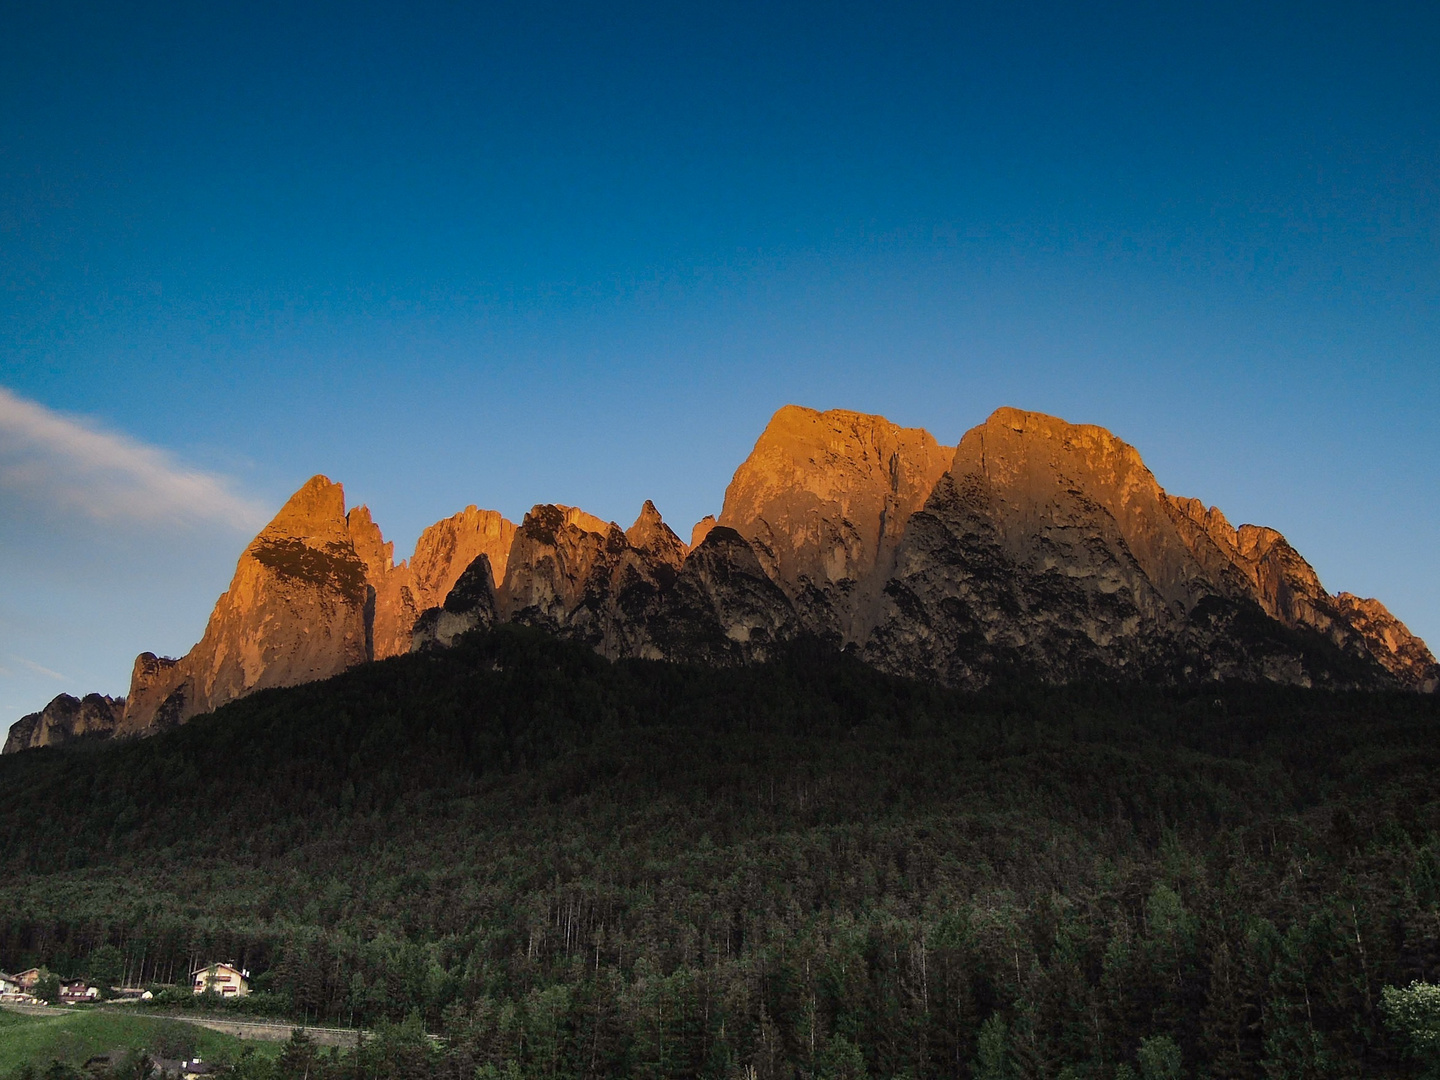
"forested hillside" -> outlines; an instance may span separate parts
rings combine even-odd
[[[1178,691],[1136,686],[1000,687],[976,695],[895,679],[806,643],[766,666],[726,669],[605,659],[538,632],[509,625],[448,650],[364,665],[324,683],[259,693],[149,740],[0,758],[0,967],[82,972],[98,946],[116,945],[134,979],[183,979],[191,964],[231,958],[256,973],[256,986],[298,1013],[367,1025],[416,1013],[446,1040],[425,1068],[459,1077],[490,1069],[540,1076],[1060,1076],[1178,1075],[1228,1077],[1411,1075],[1403,1041],[1384,1023],[1383,988],[1440,975],[1440,699],[1410,694],[1354,695],[1247,686]]]

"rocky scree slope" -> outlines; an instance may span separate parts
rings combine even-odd
[[[1274,529],[1229,523],[1218,509],[1165,493],[1134,449],[1102,428],[1003,407],[949,448],[923,430],[903,428],[875,415],[786,407],[776,413],[728,487],[720,516],[697,522],[686,545],[648,501],[629,530],[567,505],[537,504],[518,525],[474,506],[425,530],[411,559],[398,565],[365,506],[346,512],[341,486],[317,476],[300,489],[246,550],[198,645],[178,661],[141,654],[127,699],[109,706],[115,735],[132,735],[167,727],[257,689],[303,683],[409,650],[447,647],[463,632],[505,621],[533,625],[588,644],[603,655],[732,664],[765,661],[780,643],[805,635],[851,651],[880,670],[974,688],[1009,675],[1052,681],[1144,678],[1179,683],[1232,679],[1340,687],[1440,689],[1440,668],[1430,651],[1377,601],[1326,592],[1310,565]],[[36,719],[71,707],[53,705],[14,726],[6,750],[55,744],[71,737],[76,725]],[[98,735],[106,724],[87,720],[79,728]]]

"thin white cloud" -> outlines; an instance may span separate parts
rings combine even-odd
[[[68,682],[67,677],[35,662],[14,654],[10,654],[10,659],[18,663],[33,672],[59,682]]]
[[[0,387],[0,487],[105,521],[129,520],[149,524],[217,523],[241,531],[256,532],[268,518],[267,508],[234,492],[226,478],[180,465],[167,452],[118,433],[107,432],[91,420],[63,415]]]

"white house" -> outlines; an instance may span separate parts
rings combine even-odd
[[[225,997],[243,997],[249,993],[248,972],[241,970],[230,964],[216,963],[195,970],[192,974],[194,995],[213,992]]]
[[[0,973],[0,1001],[12,1004],[31,1004],[36,1000],[29,992],[38,980],[39,972],[37,968],[14,975]]]

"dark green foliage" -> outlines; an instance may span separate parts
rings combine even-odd
[[[106,945],[118,949],[131,981],[181,982],[195,966],[225,959],[253,970],[256,996],[223,1006],[378,1027],[357,1056],[295,1046],[291,1063],[315,1076],[766,1076],[1243,1077],[1408,1075],[1407,1034],[1385,1023],[1384,988],[1440,977],[1440,701],[1413,695],[1352,695],[1242,686],[1180,691],[1141,686],[1008,686],[970,695],[891,678],[805,642],[765,668],[720,669],[606,660],[536,632],[508,626],[442,651],[368,665],[323,684],[260,693],[152,739],[76,753],[32,750],[0,761],[0,967],[79,970]]]
[[[312,1073],[317,1073],[322,1069],[321,1052],[312,1039],[299,1029],[295,1029],[274,1064],[273,1080],[308,1080]]]
[[[53,1004],[59,1000],[61,992],[61,980],[55,973],[42,969],[32,991],[35,997],[44,1002]]]
[[[108,1071],[108,1080],[149,1080],[157,1074],[156,1066],[149,1054],[142,1050],[133,1050],[125,1053]],[[77,1078],[84,1074],[72,1069],[72,1074]]]
[[[295,539],[263,537],[252,545],[250,552],[257,561],[281,574],[309,584],[338,588],[350,596],[363,596],[366,585],[363,564],[358,560],[349,544],[327,543],[322,550]]]
[[[195,1026],[177,1021],[167,1021],[158,1025],[152,1037],[151,1048],[161,1058],[184,1060],[193,1057],[197,1050],[199,1042],[199,1031]]]
[[[107,942],[93,950],[87,962],[88,979],[108,996],[110,989],[120,983],[124,972],[124,957],[120,950],[114,945]]]

